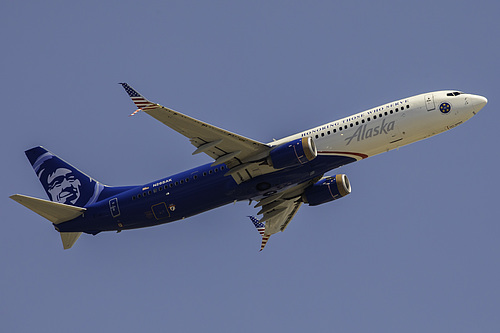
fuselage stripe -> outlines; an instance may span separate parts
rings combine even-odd
[[[332,151],[318,151],[318,154],[324,154],[341,155],[352,155],[363,158],[364,159],[368,158],[369,156],[365,154],[352,152],[348,152]]]

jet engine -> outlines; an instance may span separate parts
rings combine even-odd
[[[331,201],[336,200],[347,195],[351,193],[351,186],[347,176],[343,174],[323,178],[316,183],[306,189],[302,196],[303,201],[311,206],[315,206]]]
[[[269,161],[273,168],[279,169],[297,166],[307,163],[317,157],[317,149],[311,137],[305,137],[282,144],[270,151]]]

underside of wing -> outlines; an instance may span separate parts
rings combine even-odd
[[[303,203],[302,195],[307,187],[314,183],[317,179],[299,184],[282,192],[260,199],[254,208],[261,208],[257,214],[263,217],[259,220],[254,217],[249,217],[252,221],[262,237],[261,250],[265,247],[270,236],[276,233],[284,231],[296,214]]]
[[[265,213],[261,220],[266,222],[265,234],[270,235],[274,234],[281,231],[281,232],[285,230],[289,223],[293,218],[302,204],[303,203],[300,197],[296,198],[290,199],[283,202],[282,204],[278,205],[276,209],[270,212]]]
[[[239,183],[265,173],[274,171],[272,167],[263,162],[271,149],[268,145],[242,136],[217,127],[193,118],[181,113],[149,101],[132,88],[127,83],[121,83],[140,111],[144,112],[181,134],[188,138],[193,145],[197,148],[192,154],[204,153],[214,159],[214,166],[220,164],[225,163],[230,170],[227,174],[232,176]]]
[[[264,214],[264,217],[260,220],[253,216],[249,216],[254,225],[262,237],[261,247],[260,251],[262,251],[266,245],[271,235],[284,230],[295,215],[302,204],[302,199],[299,197],[291,199],[276,202],[276,208]]]

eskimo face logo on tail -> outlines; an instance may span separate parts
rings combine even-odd
[[[345,139],[347,142],[346,146],[348,145],[355,139],[358,141],[362,141],[369,138],[377,136],[381,134],[387,134],[395,129],[395,120],[387,123],[384,118],[381,125],[373,127],[367,128],[368,125],[366,124],[357,128],[353,135]]]
[[[80,192],[81,183],[79,179],[77,179],[72,170],[64,168],[58,168],[52,173],[48,174],[47,179],[47,189],[50,194],[52,201],[68,204],[75,204],[80,197],[81,193]]]
[[[61,163],[61,160],[52,155],[47,154],[40,158],[34,166],[36,172],[44,188],[52,201],[70,205],[83,207],[93,198],[94,190],[96,185],[94,181],[69,165]]]

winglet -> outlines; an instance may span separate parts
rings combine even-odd
[[[260,251],[262,251],[266,245],[270,237],[270,235],[265,234],[265,226],[264,222],[260,222],[256,217],[252,216],[248,216],[255,226],[262,237],[262,240],[261,247]]]
[[[126,83],[120,83],[118,84],[122,85],[125,90],[134,103],[138,108],[138,109],[131,114],[129,115],[131,116],[135,115],[137,112],[155,108],[159,105],[153,103],[146,99],[140,94],[130,86]]]

